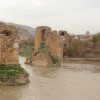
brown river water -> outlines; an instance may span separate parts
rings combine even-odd
[[[30,73],[30,83],[26,85],[20,86],[0,86],[0,100],[100,100],[100,62],[90,62],[86,61],[76,62],[67,62],[62,64],[62,67],[38,67],[26,65],[24,64],[25,58],[21,57],[20,58],[20,62],[25,69]]]

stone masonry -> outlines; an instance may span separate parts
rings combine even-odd
[[[36,28],[35,35],[35,52],[33,53],[32,62],[35,64],[33,65],[40,66],[52,66],[53,64],[52,62],[54,61],[54,63],[57,61],[58,61],[57,67],[59,64],[61,67],[61,62],[63,58],[64,46],[67,45],[65,46],[69,45],[65,43],[67,43],[69,35],[68,37],[68,35],[66,31],[59,31],[59,33],[56,32],[58,31],[52,31],[50,27],[46,26],[40,26]],[[41,50],[43,49],[44,46],[45,48],[45,50]],[[41,47],[42,45],[42,49]]]
[[[19,42],[18,33],[15,27],[10,25],[6,25],[6,23],[4,23],[0,22],[0,64],[19,64]]]
[[[70,36],[67,32],[67,31],[60,30],[59,33],[60,38],[61,37],[63,44],[63,57],[66,56],[66,47],[67,49],[70,45]]]

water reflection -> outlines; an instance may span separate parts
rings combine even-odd
[[[0,100],[100,100],[100,62],[73,62],[66,62],[62,64],[62,67],[38,67],[26,65],[24,64],[25,58],[20,57],[20,62],[25,69],[30,73],[30,81],[31,81],[28,85],[18,86],[0,86]]]

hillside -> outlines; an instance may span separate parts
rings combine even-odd
[[[18,28],[28,31],[28,33],[32,36],[34,36],[34,28],[30,27],[31,26],[17,24],[13,23],[7,23],[7,24],[15,26],[17,28]]]
[[[30,27],[31,26],[17,24],[13,23],[6,23],[6,24],[15,26],[17,28],[19,37],[20,37],[20,41],[26,41],[32,38],[33,36],[34,38],[34,28]]]

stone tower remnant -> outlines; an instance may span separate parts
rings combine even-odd
[[[70,37],[68,33],[67,32],[67,31],[60,30],[59,33],[60,36],[62,40],[63,44],[63,58],[66,54],[66,48],[67,48],[71,45],[69,44],[70,42]]]
[[[19,40],[17,31],[15,27],[10,25],[8,25],[4,23],[0,22],[0,64],[19,64]]]
[[[52,29],[50,27],[46,26],[38,26],[35,31],[35,50],[33,54],[31,63],[32,63],[36,66],[61,66],[61,62],[63,59],[64,45],[66,45],[66,39],[68,39],[68,35],[66,31],[59,31],[59,33],[56,31],[54,30],[53,32]],[[27,59],[26,64],[28,60],[29,59]]]

